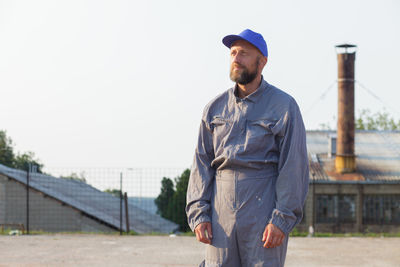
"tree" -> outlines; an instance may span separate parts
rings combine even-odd
[[[81,172],[79,176],[77,173],[73,172],[70,175],[66,176],[62,176],[59,178],[65,179],[69,179],[79,181],[85,183],[86,183],[85,173],[83,172]]]
[[[164,177],[161,183],[161,192],[157,198],[155,199],[155,203],[157,207],[157,213],[163,217],[172,221],[178,224],[180,231],[187,231],[190,229],[187,222],[187,218],[185,210],[186,202],[186,195],[190,174],[190,170],[186,169],[182,174],[174,179],[175,183],[175,190],[174,188],[174,184],[172,180],[168,178]]]
[[[395,120],[388,112],[384,111],[376,112],[373,115],[369,109],[364,109],[359,112],[359,116],[355,120],[355,129],[358,130],[400,130],[400,120]],[[319,128],[322,130],[332,130],[329,123],[321,123]]]
[[[14,158],[14,168],[23,170],[28,171],[30,167],[35,166],[36,166],[36,172],[41,173],[42,173],[43,166],[36,158],[35,160],[35,155],[33,152],[29,152],[29,151],[22,154],[17,153],[19,154]]]
[[[355,123],[355,128],[358,130],[400,130],[400,119],[396,122],[394,118],[389,115],[386,111],[374,113],[375,114],[371,114],[371,111],[368,109],[362,109],[359,116],[356,120]]]
[[[172,220],[172,201],[174,193],[175,193],[173,181],[169,178],[163,177],[162,181],[161,182],[161,191],[158,197],[155,199],[155,203],[157,207],[157,213],[163,217],[167,219]]]
[[[105,190],[104,191],[104,192],[109,193],[116,197],[120,198],[121,196],[121,190],[117,189],[107,189]]]
[[[7,137],[6,131],[0,130],[0,163],[6,166],[10,167],[14,167],[14,160],[15,154],[14,156],[13,146],[11,138]]]
[[[38,159],[35,159],[35,154],[32,152],[19,153],[15,156],[12,139],[6,135],[6,131],[0,130],[0,164],[2,164],[9,167],[27,171],[29,170],[29,166],[36,165],[36,172],[42,173],[43,166]]]
[[[174,216],[175,214],[174,222],[175,222],[180,225],[180,230],[185,232],[190,230],[190,229],[187,222],[187,216],[185,211],[186,203],[186,196],[189,178],[190,176],[190,171],[191,170],[187,169],[181,174],[181,176],[175,178],[176,190],[173,197],[173,205],[175,209]]]

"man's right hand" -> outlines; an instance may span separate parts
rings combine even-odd
[[[201,223],[196,226],[195,231],[196,237],[198,241],[208,244],[211,244],[212,234],[211,223],[209,222],[203,222],[205,223]]]

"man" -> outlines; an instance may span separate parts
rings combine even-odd
[[[292,97],[263,80],[262,71],[267,62],[268,52],[264,38],[259,34],[248,29],[237,35],[227,35],[222,41],[230,50],[231,65],[229,78],[237,84],[211,101],[204,110],[199,133],[199,137],[188,187],[186,210],[189,224],[199,241],[207,244],[204,266],[283,266],[285,260],[289,233],[302,218],[302,209],[308,189],[308,164],[304,126],[298,106]]]

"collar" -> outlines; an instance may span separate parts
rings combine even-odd
[[[236,100],[236,103],[247,100],[254,103],[258,102],[260,98],[263,93],[268,88],[268,84],[262,77],[261,82],[259,86],[254,92],[247,96],[242,99],[240,99],[237,95],[238,85],[236,84],[233,88],[233,94]]]

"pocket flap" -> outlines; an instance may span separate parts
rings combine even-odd
[[[268,131],[273,133],[273,129],[276,123],[276,121],[274,121],[267,119],[259,119],[257,120],[251,120],[250,123],[252,125],[257,125],[262,127]]]
[[[219,116],[214,116],[211,122],[212,125],[224,125],[231,122],[230,121],[230,120],[224,118]]]

